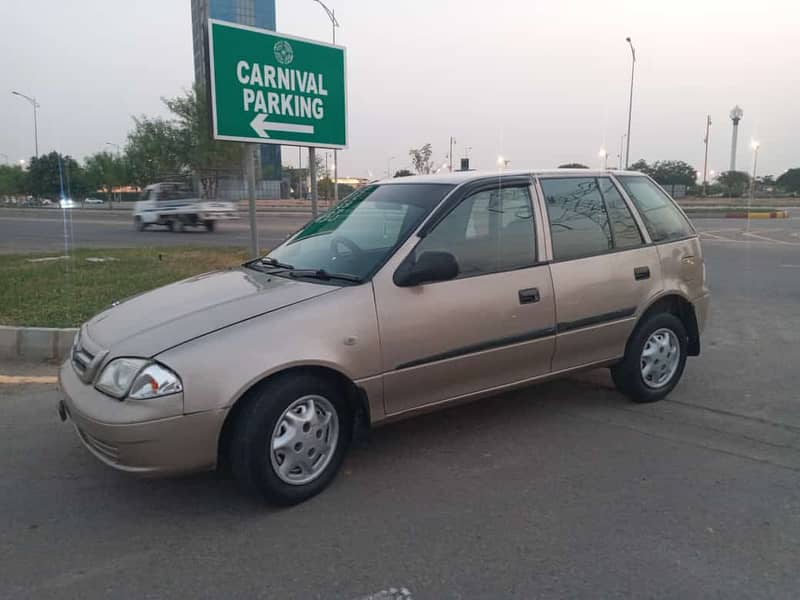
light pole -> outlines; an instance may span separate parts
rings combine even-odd
[[[627,37],[626,40],[630,47],[632,60],[631,67],[630,92],[629,97],[628,123],[627,130],[627,141],[625,159],[625,168],[627,169],[629,162],[630,140],[631,121],[632,111],[632,102],[633,94],[635,62],[636,63],[635,50],[630,37]]]
[[[388,158],[387,163],[387,178],[391,178],[391,163],[396,157],[397,156],[392,156]]]
[[[602,162],[603,166],[603,170],[607,170],[608,168],[608,153],[604,147],[601,147],[600,152],[599,150],[598,155]]]
[[[757,162],[760,145],[760,142],[753,140],[751,142],[751,147],[754,153],[753,156],[753,160],[752,175],[750,185],[750,195],[751,203],[754,198],[756,178],[757,168]]]
[[[457,143],[456,142],[455,138],[452,136],[450,136],[450,140],[449,161],[449,171],[452,172],[453,170],[453,145]]]
[[[743,111],[737,104],[730,112],[730,117],[733,124],[731,147],[730,164],[729,171],[736,171],[736,158],[738,134],[738,125],[743,116]]]
[[[705,149],[704,157],[703,174],[703,196],[707,196],[707,174],[708,152],[710,129],[712,123],[710,115],[707,115],[707,119],[705,135],[704,139]]]
[[[121,153],[121,150],[120,145],[115,143],[109,142],[105,142],[105,144],[114,147],[116,150],[118,155],[122,154]]]
[[[35,152],[35,155],[38,160],[38,133],[37,114],[37,110],[40,106],[34,97],[28,96],[16,91],[12,91],[11,93],[18,96],[23,98],[29,102],[33,106],[34,122]]]
[[[336,29],[341,26],[335,16],[335,11],[330,9],[320,0],[313,0],[316,2],[322,7],[331,21],[332,31],[332,43],[336,45]],[[338,204],[339,197],[338,192],[338,151],[334,148],[334,203]]]
[[[620,149],[618,157],[619,161],[619,169],[622,170],[623,166],[622,162],[623,162],[624,141],[627,137],[627,134],[623,134],[620,139]]]

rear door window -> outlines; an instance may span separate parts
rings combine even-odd
[[[541,183],[550,223],[553,254],[554,260],[568,260],[607,252],[613,248],[613,238],[608,214],[596,179],[592,177],[566,178],[542,179]]]
[[[653,242],[661,242],[680,239],[695,235],[693,228],[688,221],[669,196],[659,189],[649,178],[642,176],[625,176],[616,176],[635,206],[643,220]]]

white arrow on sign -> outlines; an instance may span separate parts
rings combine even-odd
[[[274,131],[310,134],[314,134],[314,127],[311,125],[307,125],[288,123],[283,123],[271,121],[267,123],[268,115],[263,113],[258,113],[249,124],[261,138],[269,138],[268,131]]]

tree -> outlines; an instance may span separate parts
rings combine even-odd
[[[561,169],[588,169],[589,167],[583,164],[579,163],[564,163],[566,164],[559,165],[558,168]]]
[[[722,187],[723,191],[727,196],[734,197],[739,197],[743,196],[749,185],[750,177],[748,173],[739,171],[727,171],[720,174],[717,179],[717,183]]]
[[[88,156],[85,160],[85,170],[87,185],[91,191],[102,190],[110,200],[113,187],[122,185],[127,183],[127,177],[125,163],[121,158],[104,151]]]
[[[198,176],[203,189],[203,196],[207,198],[215,198],[220,174],[241,169],[241,144],[214,140],[211,134],[208,100],[204,85],[196,84],[194,88],[183,96],[161,99],[175,116],[174,122],[170,123],[173,129],[173,135],[178,143],[176,153],[182,169],[190,171]]]
[[[429,174],[432,169],[431,157],[432,155],[432,148],[430,143],[426,143],[422,147],[409,150],[409,154],[412,160],[412,163],[417,174]]]
[[[684,161],[676,160],[666,160],[662,161],[656,161],[650,169],[649,175],[658,183],[662,185],[681,185],[689,187],[695,184],[697,180],[697,171],[690,165]]]
[[[628,170],[641,172],[642,173],[651,176],[653,175],[653,170],[644,159],[639,159],[639,160],[629,165]]]
[[[185,164],[181,158],[182,151],[180,145],[182,140],[173,123],[162,118],[150,118],[143,116],[139,118],[134,117],[134,128],[128,135],[128,142],[125,152],[125,156],[130,180],[142,187],[161,180],[184,176],[188,174]]]
[[[31,158],[28,171],[29,189],[34,196],[41,196],[54,198],[61,197],[62,193],[67,197],[82,195],[87,191],[88,187],[83,170],[79,164],[71,157],[67,155],[60,155],[57,151],[53,151],[48,154]]]
[[[410,170],[406,169],[401,169],[397,171],[396,171],[393,178],[412,176],[413,174]]]
[[[776,182],[785,192],[796,193],[800,192],[800,168],[793,168],[789,169],[779,176]]]
[[[19,195],[28,191],[29,181],[27,172],[20,165],[0,165],[0,196],[11,195]]]

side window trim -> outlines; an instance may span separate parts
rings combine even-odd
[[[668,243],[700,237],[694,224],[676,200],[660,185],[649,175],[641,174],[635,174],[635,176],[644,178],[651,182],[660,192],[666,196],[669,201],[678,211],[683,217],[691,232],[690,234],[679,238],[657,241],[653,241],[645,224],[643,219],[639,214],[638,209],[633,212],[637,220],[641,218],[642,227],[649,244],[655,245]],[[635,206],[632,200],[626,192],[621,182],[616,181],[617,186],[626,201]]]

